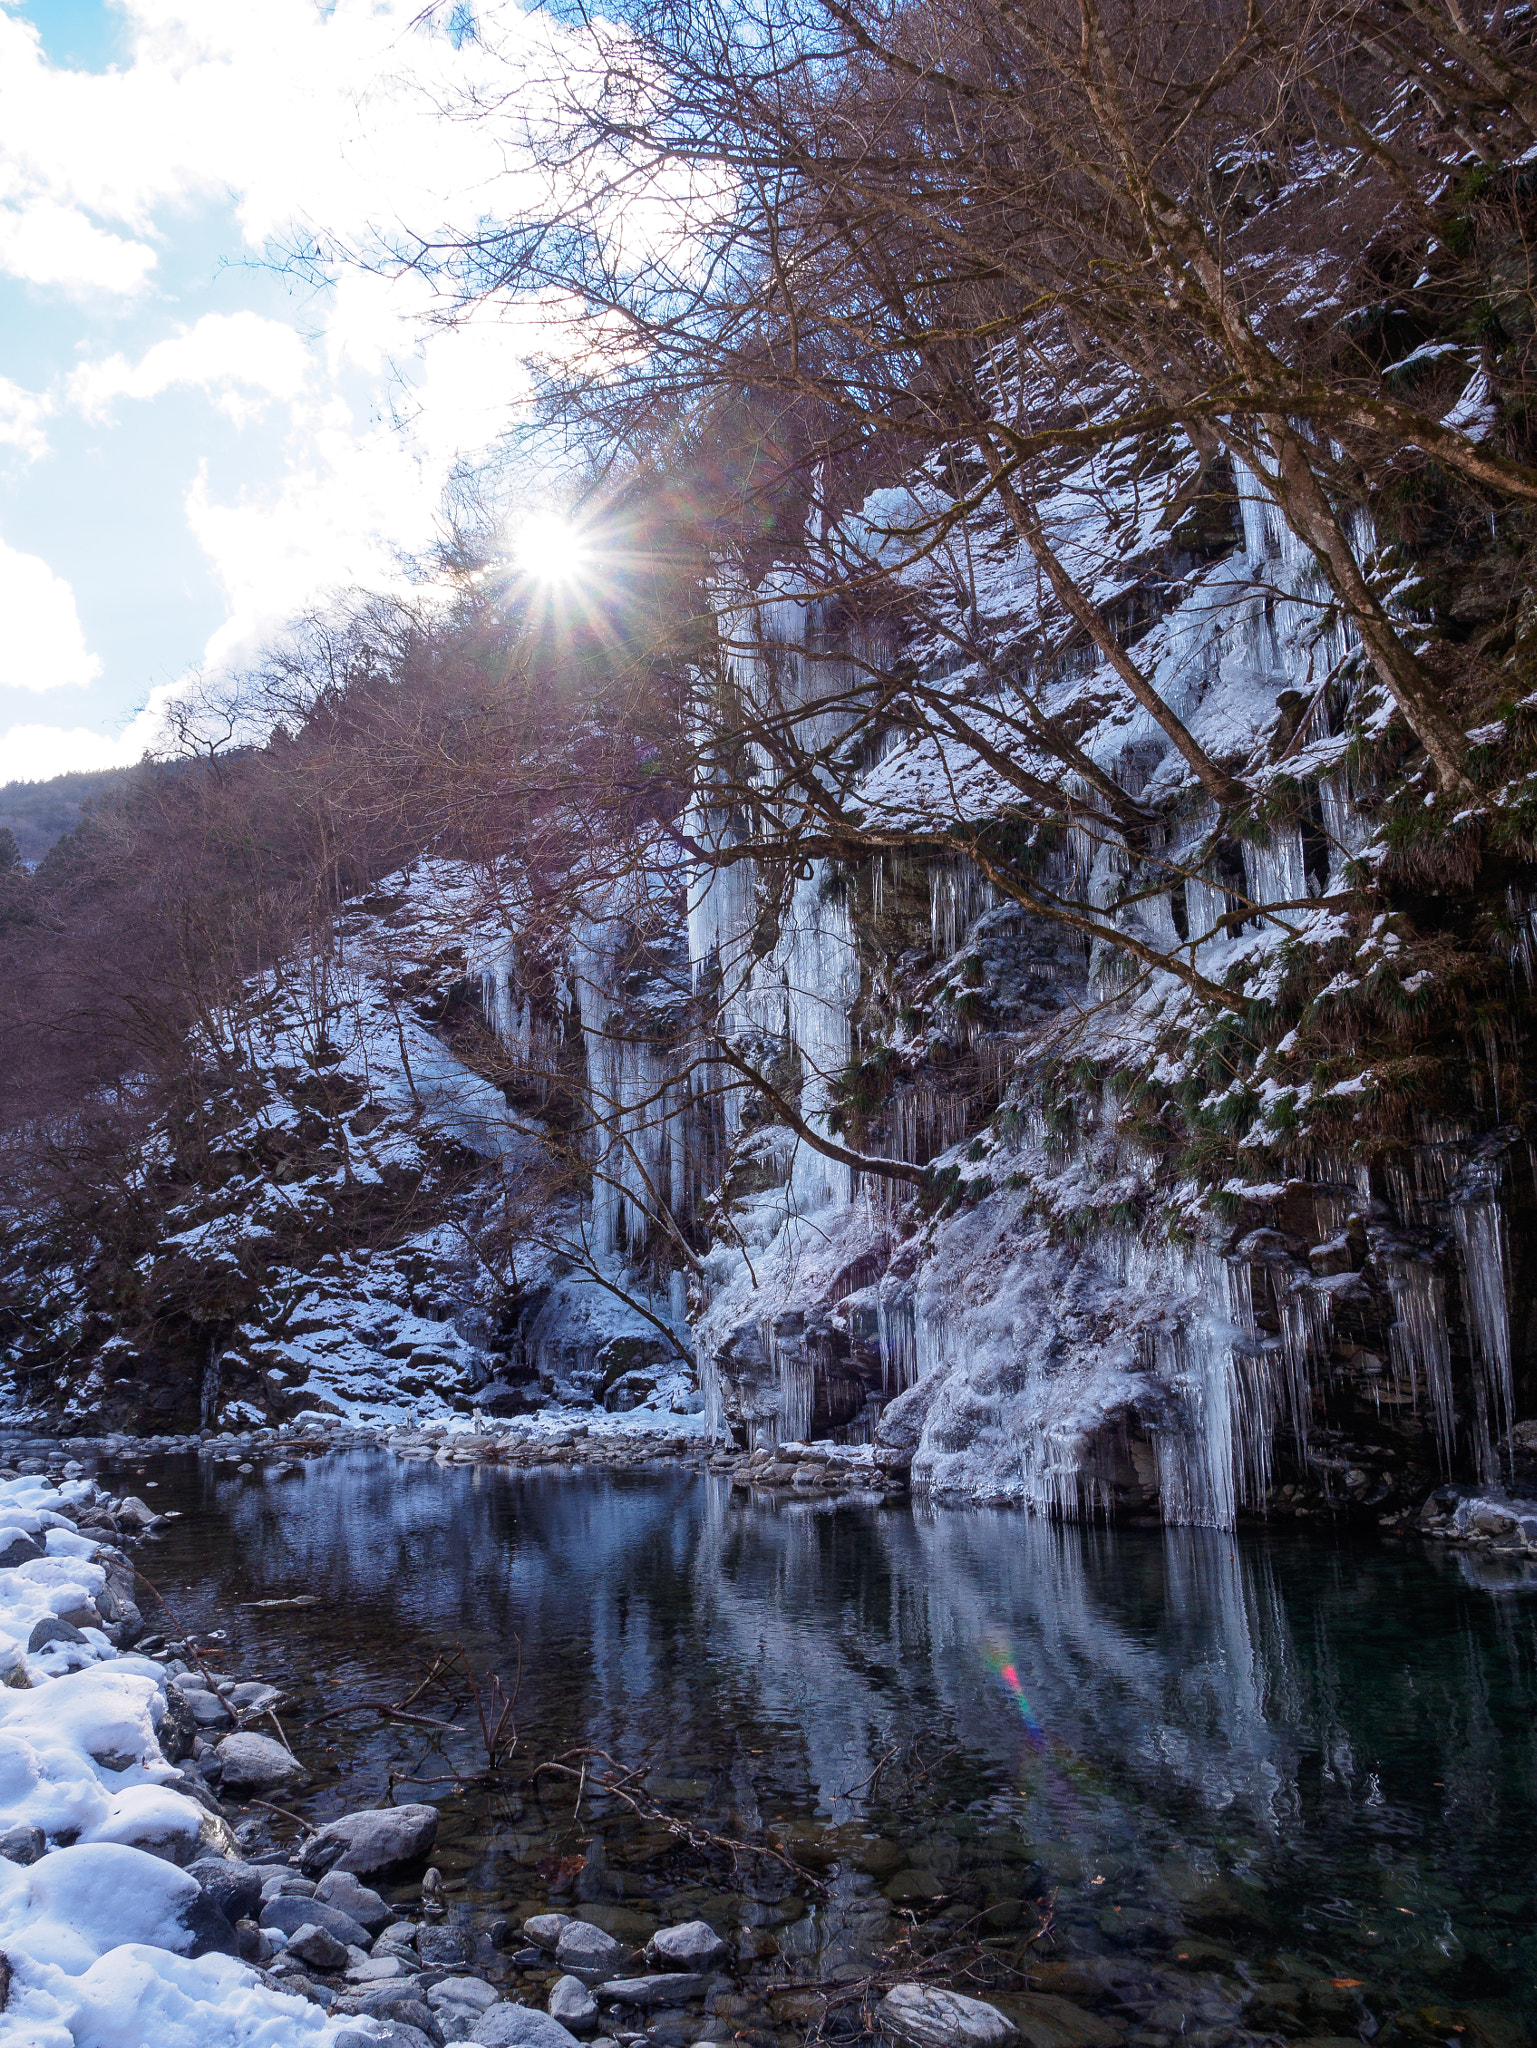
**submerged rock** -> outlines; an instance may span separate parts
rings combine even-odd
[[[1001,2011],[986,2002],[936,1986],[906,1983],[896,1985],[876,2009],[882,2027],[918,2048],[997,2048],[1018,2038],[1018,2029]]]
[[[600,1972],[612,1969],[626,1953],[623,1945],[599,1927],[577,1920],[570,1920],[560,1932],[556,1946],[557,1960],[567,1971]]]
[[[648,1946],[648,1956],[668,1969],[688,1971],[708,1969],[726,1956],[728,1946],[708,1923],[697,1919],[658,1931]]]
[[[609,1980],[599,1985],[598,1996],[620,2003],[647,2008],[686,2003],[697,1997],[702,1997],[709,1981],[702,1974],[669,1973]]]

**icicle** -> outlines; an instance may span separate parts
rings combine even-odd
[[[1498,1483],[1502,1476],[1500,1448],[1507,1447],[1514,1418],[1514,1396],[1508,1299],[1506,1231],[1496,1180],[1490,1177],[1472,1198],[1454,1204],[1453,1212],[1464,1304],[1474,1359],[1474,1449],[1477,1477],[1487,1483]]]
[[[1423,1261],[1387,1260],[1386,1275],[1396,1317],[1389,1331],[1390,1351],[1398,1376],[1418,1396],[1422,1388],[1428,1396],[1443,1471],[1451,1469],[1455,1439],[1455,1415],[1443,1277]]]
[[[1295,903],[1307,899],[1308,889],[1300,827],[1293,822],[1276,825],[1263,846],[1245,840],[1241,849],[1250,897],[1257,904]]]

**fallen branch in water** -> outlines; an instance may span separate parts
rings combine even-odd
[[[528,1781],[533,1786],[546,1771],[578,1780],[577,1806],[590,1779],[593,1789],[623,1802],[638,1818],[662,1827],[700,1853],[723,1851],[730,1855],[734,1866],[740,1856],[753,1856],[776,1863],[801,1886],[825,1895],[826,1888],[801,1864],[772,1844],[747,1842],[718,1834],[667,1812],[653,1800],[638,1796],[628,1788],[649,1774],[650,1766],[621,1767],[608,1753],[592,1748],[579,1748],[538,1764]],[[594,1759],[608,1767],[608,1775],[599,1775],[591,1770]]]
[[[385,1702],[373,1700],[360,1700],[328,1711],[314,1718],[316,1725],[355,1711],[363,1710],[376,1712],[390,1719],[430,1728],[436,1731],[453,1732],[453,1723],[432,1717],[411,1713]]]
[[[307,1820],[291,1811],[259,1798],[246,1800],[246,1804],[270,1811],[294,1822],[307,1833],[313,1833],[317,1831],[315,1823]]]

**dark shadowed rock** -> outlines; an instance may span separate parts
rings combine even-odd
[[[232,1923],[206,1891],[200,1891],[179,1916],[193,1937],[187,1953],[194,1958],[212,1952],[238,1957],[240,1944]]]
[[[314,1923],[304,1923],[289,1939],[284,1955],[295,1957],[309,1967],[333,1974],[345,1968],[349,1960],[347,1945],[326,1929]]]
[[[189,1872],[233,1923],[243,1918],[255,1919],[260,1911],[263,1873],[251,1865],[215,1857],[203,1857],[189,1865]]]
[[[36,1654],[55,1644],[62,1643],[77,1643],[84,1644],[87,1640],[80,1629],[58,1617],[49,1617],[35,1623],[28,1637],[27,1649],[29,1654]]]
[[[33,1863],[44,1853],[46,1838],[42,1829],[20,1822],[4,1830],[0,1835],[0,1856],[14,1863],[28,1865]]]

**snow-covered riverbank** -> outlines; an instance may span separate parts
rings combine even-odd
[[[235,1930],[186,1866],[205,1856],[239,1853],[228,1823],[165,1754],[159,1738],[171,1708],[168,1665],[117,1645],[138,1632],[123,1586],[132,1583],[124,1551],[90,1531],[103,1500],[92,1480],[72,1477],[57,1487],[39,1474],[0,1483],[0,1808],[0,1946],[4,1959],[0,2044],[20,2048],[254,2048],[342,2043],[345,2029],[314,2005],[278,1990],[235,1954]]]

